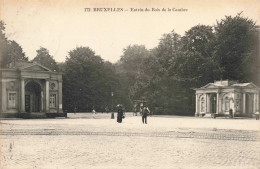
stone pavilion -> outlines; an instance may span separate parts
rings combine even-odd
[[[228,115],[231,108],[234,116],[243,116],[252,117],[255,112],[259,111],[259,87],[252,83],[239,83],[236,81],[224,80],[222,81],[215,81],[214,83],[210,83],[200,88],[196,88],[196,109],[195,116],[213,116],[211,115],[218,116],[224,116]]]
[[[0,117],[27,117],[32,114],[37,115],[43,115],[53,117],[60,116],[64,116],[62,108],[62,74],[51,70],[37,63],[33,62],[24,61],[20,61],[11,63],[8,68],[0,69]]]

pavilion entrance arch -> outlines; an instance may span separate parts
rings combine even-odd
[[[212,113],[216,113],[217,103],[217,94],[216,93],[212,93],[211,95],[210,93],[210,111],[211,115]]]
[[[42,100],[42,89],[41,85],[38,82],[31,80],[25,85],[25,112],[29,113],[30,112],[41,112],[42,110],[43,105]]]

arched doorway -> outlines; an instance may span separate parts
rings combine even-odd
[[[27,83],[25,87],[25,111],[28,112],[40,112],[41,110],[41,87],[37,82],[31,81]]]
[[[211,94],[210,101],[210,113],[216,113],[216,94],[214,93],[215,94]]]

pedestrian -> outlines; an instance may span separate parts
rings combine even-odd
[[[92,118],[96,118],[95,117],[96,112],[94,107],[93,106],[92,114]]]
[[[137,116],[137,109],[138,108],[134,107],[133,114],[133,116]]]
[[[142,111],[142,122],[146,124],[147,124],[147,116],[148,116],[150,112],[149,108],[145,106]]]
[[[143,111],[144,107],[142,106],[140,106],[140,111],[139,109],[140,113],[141,117],[143,115]]]
[[[122,123],[122,119],[124,118],[124,113],[122,105],[118,105],[118,107],[117,105],[118,109],[117,113],[118,111],[117,116],[117,121],[118,123]]]
[[[75,115],[77,111],[77,107],[75,105],[74,109],[74,113]]]
[[[258,110],[255,114],[256,120],[259,120],[259,112]]]

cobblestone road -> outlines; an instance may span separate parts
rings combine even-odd
[[[14,130],[6,130],[8,131],[3,130],[0,134],[1,135],[91,135],[112,136],[132,136],[153,137],[163,137],[184,138],[209,139],[224,140],[230,140],[251,141],[260,141],[260,139],[259,132],[250,131],[224,130],[219,130],[215,132],[181,132],[177,131],[165,132],[151,132],[143,133],[121,132],[100,132],[82,131],[73,130],[75,131],[48,129],[41,130],[37,129],[19,129]]]
[[[8,169],[105,169],[210,169],[260,169],[260,146],[259,131],[255,130],[241,130],[244,126],[234,126],[227,129],[221,129],[217,126],[212,127],[192,128],[189,123],[185,124],[188,119],[173,119],[168,122],[164,119],[149,119],[150,125],[135,124],[136,119],[132,118],[122,124],[118,124],[108,120],[99,119],[98,121],[94,119],[85,120],[79,119],[70,120],[66,119],[56,120],[26,120],[2,121],[2,130],[0,134],[1,144],[1,168]],[[229,121],[223,121],[220,127],[228,128]],[[234,124],[246,124],[246,121],[230,121]],[[190,119],[190,122],[197,122],[196,119]],[[158,120],[165,123],[154,123]],[[206,124],[208,120],[203,121]],[[252,123],[256,121],[248,121]]]

